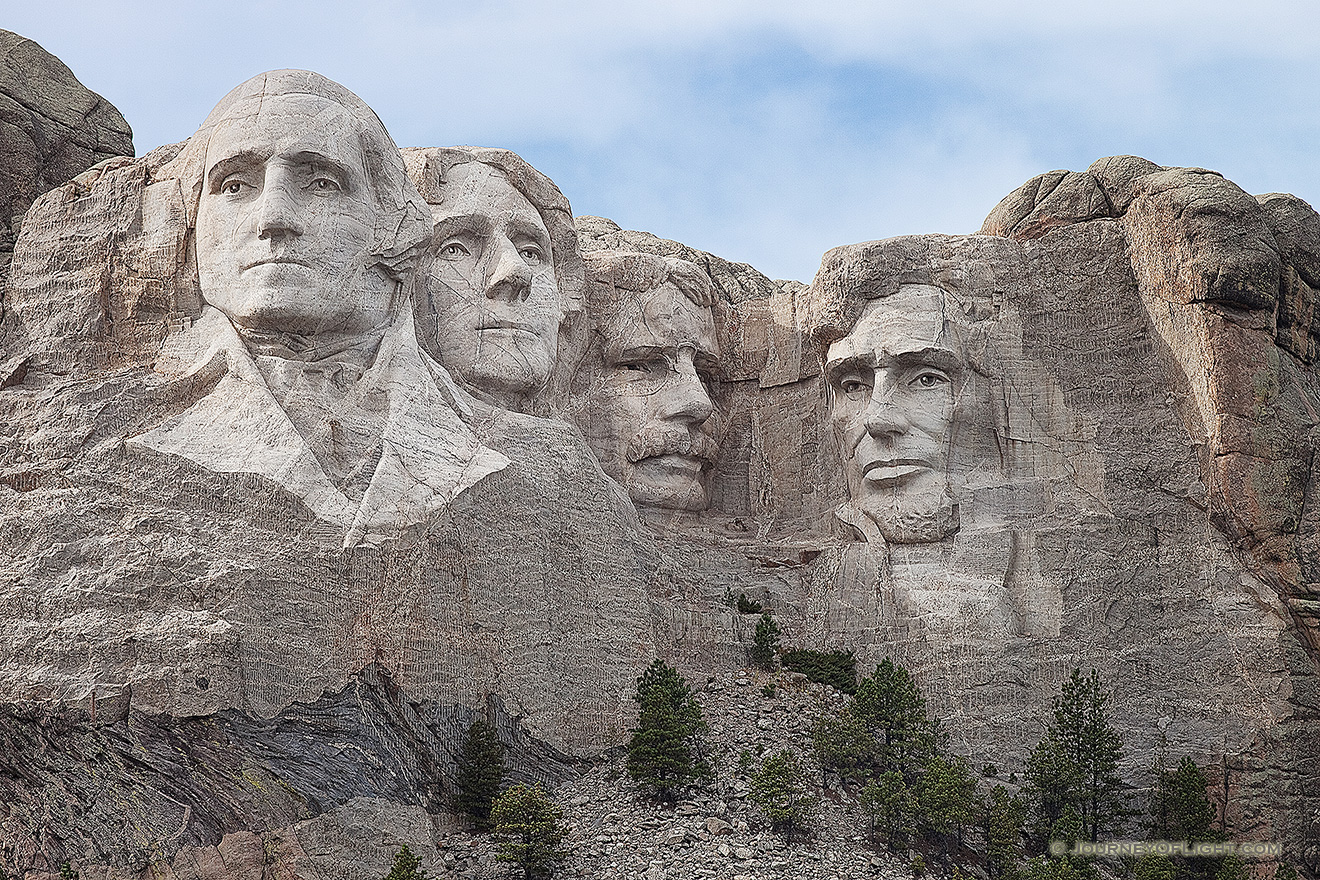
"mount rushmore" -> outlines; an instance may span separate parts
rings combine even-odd
[[[509,150],[471,146],[398,149],[378,116],[347,88],[309,71],[269,71],[234,88],[187,139],[135,158],[122,118],[33,44],[6,34],[8,52],[48,59],[42,97],[32,61],[0,70],[0,191],[16,232],[0,305],[0,729],[0,854],[7,869],[53,873],[70,858],[109,877],[229,875],[202,867],[231,834],[280,835],[286,847],[346,834],[364,800],[445,815],[460,738],[473,717],[494,718],[528,779],[556,780],[628,737],[636,676],[659,656],[694,680],[744,664],[753,624],[725,600],[742,593],[773,609],[787,643],[855,652],[861,669],[889,656],[910,668],[963,753],[1019,768],[1040,731],[1039,712],[1075,666],[1100,669],[1136,776],[1161,748],[1222,769],[1235,835],[1287,843],[1320,869],[1320,472],[1320,307],[1320,215],[1293,195],[1249,195],[1217,173],[1122,156],[1035,177],[1001,201],[976,234],[906,236],[833,248],[809,285],[768,279],[751,267],[573,210],[554,182]],[[304,876],[367,876],[361,866],[303,852]],[[77,132],[59,114],[76,100],[98,108]],[[42,161],[48,144],[68,143],[79,168]]]

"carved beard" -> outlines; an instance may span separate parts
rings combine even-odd
[[[899,544],[932,543],[943,539],[957,532],[960,526],[958,506],[946,488],[937,493],[929,493],[914,499],[895,500],[894,505],[880,508],[868,507],[862,511],[877,527],[887,542]]]

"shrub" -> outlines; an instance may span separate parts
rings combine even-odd
[[[854,651],[817,651],[808,649],[794,648],[781,652],[780,661],[784,668],[805,675],[812,681],[828,685],[844,693],[854,694],[857,686]]]

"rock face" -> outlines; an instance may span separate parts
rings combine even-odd
[[[117,156],[133,156],[132,131],[119,112],[104,99],[82,86],[66,66],[31,40],[0,29],[0,279],[7,270],[22,217],[34,200],[41,194],[65,182],[98,162]]]
[[[1320,217],[1292,196],[1250,197],[1215,174],[1120,157],[1034,179],[995,208],[978,236],[908,236],[835,248],[808,288],[600,218],[577,218],[553,183],[508,151],[471,147],[397,150],[377,117],[349,90],[307,71],[272,71],[237,87],[188,141],[94,169],[36,200],[15,249],[0,337],[0,727],[0,836],[6,868],[41,875],[70,860],[91,877],[377,877],[402,841],[437,865],[452,865],[454,756],[470,721],[484,713],[510,747],[513,779],[563,782],[628,736],[635,677],[658,655],[698,681],[727,683],[744,662],[754,626],[726,601],[740,592],[771,607],[789,644],[854,651],[863,671],[888,656],[910,668],[962,755],[1020,773],[1052,697],[1075,666],[1100,669],[1138,787],[1157,752],[1216,766],[1226,822],[1239,837],[1285,841],[1315,868],[1320,748],[1314,446],[1320,408],[1313,323]],[[757,862],[743,816],[698,815],[695,841],[735,865]],[[836,698],[823,693],[754,728],[805,751],[810,711],[829,711]],[[870,862],[830,850],[853,872]],[[766,870],[802,873],[775,854]]]

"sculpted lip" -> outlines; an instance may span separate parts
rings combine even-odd
[[[257,266],[274,264],[279,265],[299,265],[307,268],[311,268],[310,263],[293,258],[281,257],[270,257],[243,264],[240,271],[246,271]]]
[[[877,483],[896,483],[908,478],[922,471],[930,470],[930,463],[923,459],[882,459],[869,462],[863,466],[862,471],[863,476],[868,482]]]

